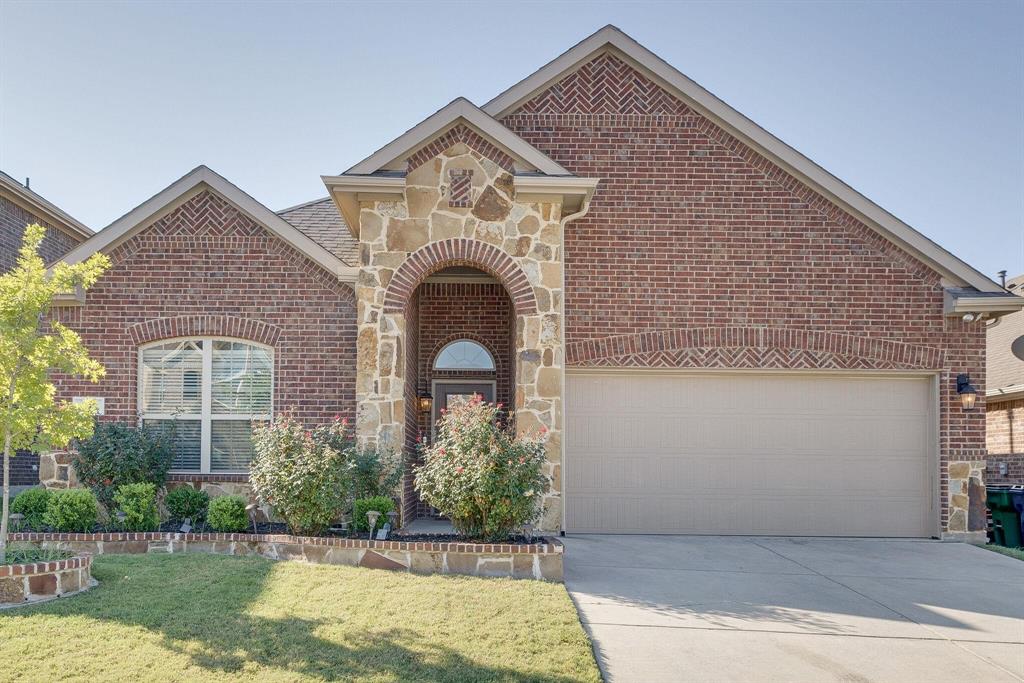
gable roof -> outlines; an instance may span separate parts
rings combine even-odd
[[[982,292],[1004,292],[998,284],[862,195],[815,163],[737,111],[614,26],[607,25],[534,73],[500,94],[482,107],[483,111],[496,119],[501,119],[555,83],[604,52],[612,52],[646,75],[700,113],[708,117],[734,136],[885,237],[924,262],[951,281],[951,285],[970,286]]]
[[[325,197],[277,211],[278,215],[349,265],[358,266],[359,241],[354,238],[348,226],[330,197]]]
[[[554,176],[569,176],[573,174],[524,140],[465,98],[459,97],[368,157],[347,170],[341,175],[367,175],[390,170],[405,170],[394,167],[398,163],[404,163],[407,156],[459,123],[463,123],[507,153],[527,169]]]
[[[205,165],[201,165],[85,241],[59,260],[68,263],[79,263],[98,251],[108,251],[156,221],[199,192],[205,190],[213,191],[246,215],[343,281],[355,282],[356,270],[291,224]]]
[[[23,202],[32,213],[46,220],[55,227],[63,230],[80,240],[90,237],[94,234],[92,230],[40,195],[29,188],[23,185],[5,172],[0,171],[0,187],[14,195]]]

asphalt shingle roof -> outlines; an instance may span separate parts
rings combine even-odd
[[[325,197],[276,212],[279,216],[346,263],[353,266],[358,265],[359,242],[351,234],[348,227],[331,198]]]

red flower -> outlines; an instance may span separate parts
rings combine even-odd
[[[333,418],[334,421],[336,422],[340,420],[341,420],[341,418],[340,414],[336,414]]]
[[[543,424],[540,428],[540,434],[543,435],[547,433],[548,430],[545,425],[544,427]]]
[[[462,466],[458,466],[455,471],[456,471],[457,474],[461,474],[462,473],[464,469]]]

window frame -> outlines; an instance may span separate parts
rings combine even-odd
[[[444,344],[434,357],[431,367],[431,371],[454,372],[485,373],[497,373],[497,363],[494,355],[486,345],[476,339],[465,337],[459,337]],[[439,367],[438,362],[446,351],[451,347],[461,343],[470,343],[480,348],[486,355],[490,363],[490,367],[486,368],[482,367]]]
[[[171,469],[171,474],[198,475],[229,475],[248,474],[248,470],[219,470],[215,472],[211,470],[212,450],[212,421],[269,421],[273,419],[274,408],[275,379],[277,372],[275,349],[268,345],[246,339],[216,335],[197,336],[184,336],[160,339],[140,345],[137,349],[137,408],[138,424],[142,426],[145,420],[184,420],[200,422],[200,467],[198,471]],[[144,350],[176,342],[202,342],[200,393],[200,413],[148,413],[144,411]],[[269,411],[265,413],[213,413],[213,348],[216,341],[239,343],[265,350],[269,354],[271,370]]]

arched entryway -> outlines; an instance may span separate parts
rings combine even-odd
[[[514,419],[509,408],[515,400],[515,355],[514,351],[515,311],[512,301],[503,285],[485,271],[466,266],[450,266],[433,273],[415,288],[405,311],[409,355],[416,359],[415,368],[410,368],[407,381],[416,388],[417,397],[431,396],[430,408],[421,407],[418,400],[416,415],[407,414],[406,433],[426,442],[431,441],[440,411],[480,393],[488,401],[503,404],[508,421]],[[415,508],[417,516],[434,516],[435,512],[416,497]]]

